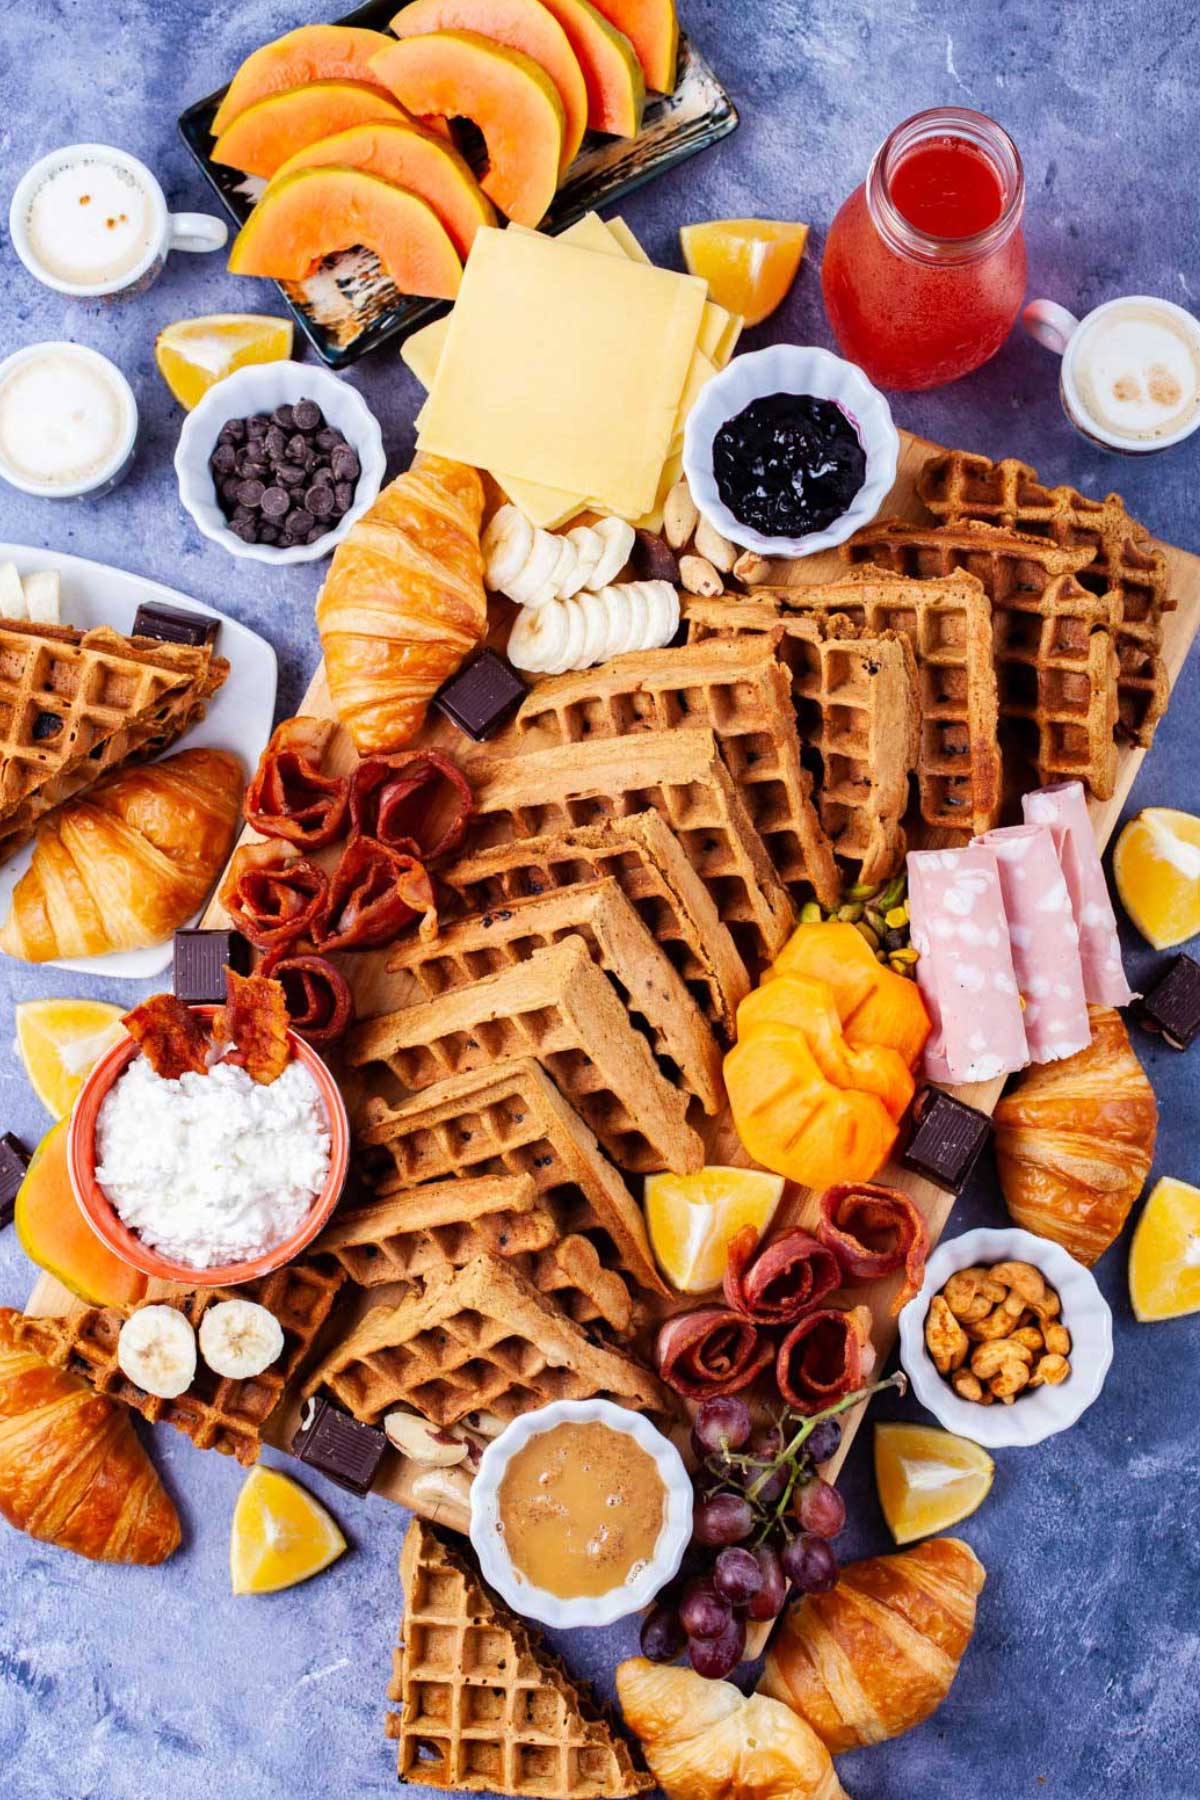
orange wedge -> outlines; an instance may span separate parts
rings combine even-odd
[[[158,369],[176,400],[187,410],[192,410],[208,390],[239,367],[290,359],[293,343],[292,322],[265,315],[240,314],[217,314],[181,320],[168,325],[156,338],[155,357]]]
[[[250,1472],[236,1502],[231,1531],[230,1560],[232,1590],[235,1595],[269,1593],[292,1587],[325,1569],[346,1550],[346,1540],[330,1513],[306,1489],[281,1472],[259,1465]]]
[[[1118,893],[1131,921],[1154,948],[1161,950],[1180,943],[1200,932],[1200,817],[1167,808],[1148,808],[1123,827],[1114,852],[1113,867]]]
[[[691,1175],[655,1174],[646,1179],[643,1199],[650,1242],[661,1271],[678,1291],[691,1294],[707,1292],[719,1286],[725,1274],[729,1241],[748,1223],[762,1236],[774,1214],[785,1186],[781,1177],[749,1169],[713,1165]]]
[[[732,312],[741,315],[747,325],[758,324],[778,308],[793,285],[810,231],[806,224],[766,220],[712,220],[684,226],[680,230],[681,248],[688,271],[707,280],[711,300]]]
[[[1154,1322],[1177,1318],[1200,1310],[1200,1189],[1172,1177],[1164,1177],[1158,1182],[1145,1203],[1133,1236],[1128,1267],[1132,1309],[1140,1322]]]
[[[875,1476],[881,1507],[896,1543],[902,1545],[943,1532],[975,1512],[989,1493],[995,1472],[991,1457],[976,1443],[937,1428],[912,1424],[888,1423],[875,1426]]]

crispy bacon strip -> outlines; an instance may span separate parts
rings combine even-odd
[[[820,1199],[822,1217],[818,1227],[818,1238],[833,1252],[850,1280],[872,1281],[904,1268],[905,1280],[895,1296],[890,1309],[894,1317],[918,1291],[923,1279],[925,1262],[929,1252],[929,1238],[924,1219],[910,1196],[898,1190],[875,1184],[841,1184],[826,1190]]]
[[[754,1323],[720,1306],[710,1306],[669,1319],[661,1326],[656,1343],[656,1365],[663,1380],[677,1393],[689,1399],[698,1400],[743,1389],[769,1364],[775,1352]]]
[[[351,990],[339,970],[325,958],[314,953],[276,950],[263,959],[259,972],[276,980],[282,986],[291,1029],[312,1046],[322,1048],[338,1040],[354,1020],[355,1010]]]
[[[220,891],[220,899],[234,925],[254,944],[265,951],[281,951],[304,935],[311,935],[327,903],[329,881],[321,867],[302,856],[293,844],[272,842],[244,845],[236,849]]]
[[[311,852],[332,842],[345,831],[349,803],[350,777],[322,774],[321,763],[336,726],[333,721],[302,716],[284,720],[275,730],[260,759],[257,770],[244,798],[244,813],[248,823],[264,837],[285,839]]]
[[[869,1309],[860,1306],[848,1311],[826,1308],[808,1312],[781,1341],[776,1358],[776,1381],[781,1398],[800,1414],[816,1413],[863,1386],[875,1362]]]
[[[734,1311],[760,1325],[791,1324],[807,1310],[818,1306],[842,1284],[842,1274],[835,1254],[803,1229],[789,1229],[761,1248],[755,1227],[746,1225],[730,1240],[724,1284],[725,1300]]]
[[[206,1073],[210,1040],[204,1021],[173,994],[160,994],[150,997],[124,1016],[122,1023],[139,1046],[155,1073],[167,1080],[177,1080],[184,1072]]]
[[[233,1051],[224,1060],[240,1062],[256,1084],[269,1085],[282,1074],[290,1058],[287,1009],[281,984],[260,974],[244,977],[231,968],[226,968],[226,1005],[216,1011],[213,1022],[213,1037],[217,1045],[233,1044]]]
[[[370,838],[360,837],[349,842],[330,881],[328,898],[315,937],[316,950],[322,955],[336,949],[376,946],[392,941],[403,927],[419,916],[421,937],[436,936],[437,924],[436,900],[431,879],[421,861]]]
[[[352,835],[372,837],[392,848],[429,864],[455,850],[462,841],[474,809],[473,789],[453,761],[436,751],[414,751],[366,758],[353,773],[349,797]]]

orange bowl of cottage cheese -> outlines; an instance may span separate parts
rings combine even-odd
[[[219,1061],[202,1074],[186,1073],[174,1081],[157,1075],[132,1038],[115,1044],[96,1064],[76,1100],[68,1130],[67,1161],[73,1192],[90,1226],[113,1253],[146,1275],[191,1287],[227,1286],[256,1279],[296,1259],[325,1226],[344,1188],[349,1163],[349,1124],[338,1086],[318,1053],[290,1031],[288,1066],[270,1085],[259,1085],[237,1064]],[[195,1007],[192,1011],[210,1020],[215,1008]]]

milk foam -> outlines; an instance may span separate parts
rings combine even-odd
[[[145,260],[154,242],[155,221],[151,198],[144,187],[127,168],[93,157],[57,166],[33,194],[26,220],[29,248],[36,259],[51,278],[78,286],[119,284]]]
[[[130,430],[127,396],[95,362],[66,350],[52,349],[13,368],[0,384],[0,455],[24,481],[73,487],[103,473],[111,466]]]
[[[1081,402],[1097,423],[1113,435],[1142,440],[1168,436],[1185,427],[1200,411],[1200,325],[1193,333],[1173,315],[1141,302],[1110,310],[1083,327],[1073,358],[1073,371]]]

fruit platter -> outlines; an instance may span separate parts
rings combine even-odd
[[[200,1793],[232,1755],[228,1791],[481,1793],[533,1800],[837,1800],[1054,1780],[1065,1798],[1129,1790],[1127,1735],[1159,1800],[1200,1751],[1193,1710],[1169,1687],[1126,1735],[1081,1700],[1088,1750],[1030,1662],[1042,1618],[1136,1694],[1180,1656],[1172,1617],[1114,1624],[1110,1601],[1150,1475],[1166,1534],[1187,1514],[1174,1418],[1195,1365],[1200,1195],[1187,1117],[1200,1035],[1200,806],[1175,734],[1194,688],[1200,568],[1168,478],[1200,440],[1200,319],[1159,295],[1105,291],[1081,319],[1036,292],[1038,148],[958,99],[904,118],[800,218],[698,218],[690,170],[637,208],[632,190],[732,132],[740,114],[716,75],[731,38],[662,0],[375,0],[343,20],[293,20],[226,57],[208,99],[168,84],[184,142],[231,220],[177,211],[139,158],[98,141],[65,146],[12,173],[14,281],[79,303],[77,339],[28,343],[0,360],[0,472],[31,543],[0,546],[0,953],[16,1043],[0,1157],[0,1525],[13,1568],[42,1578],[13,1597],[14,1792]],[[82,1598],[127,1645],[143,1719],[98,1676],[100,1736],[54,1704],[43,1634],[89,1634]],[[158,582],[56,550],[86,517],[114,559],[159,515]],[[1129,1422],[1166,1354],[1181,1375],[1134,1449]],[[154,314],[153,391],[110,358]],[[1037,440],[995,401],[1009,377],[1029,390]],[[696,167],[736,185],[746,133]],[[984,1718],[999,1687],[1024,1718],[1011,1743]],[[195,1703],[164,1713],[164,1679]]]

